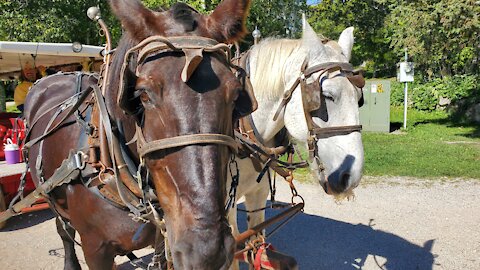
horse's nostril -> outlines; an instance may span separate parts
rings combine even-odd
[[[342,189],[343,190],[347,189],[347,188],[349,185],[350,177],[350,173],[346,172],[341,175],[340,182]]]

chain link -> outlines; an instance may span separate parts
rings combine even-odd
[[[239,167],[234,154],[231,154],[231,159],[229,163],[229,172],[232,180],[230,189],[228,195],[227,204],[226,202],[225,210],[228,211],[229,209],[234,207],[236,202],[236,196],[237,188],[239,184]]]
[[[302,204],[303,202],[304,204],[304,200],[302,196],[300,195],[299,194],[294,183],[293,182],[294,180],[293,171],[290,171],[289,173],[290,175],[286,178],[285,179],[288,183],[291,190],[292,196],[291,200],[291,204],[294,205],[299,204],[294,202],[296,199],[300,199]]]

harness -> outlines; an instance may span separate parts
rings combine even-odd
[[[286,106],[291,99],[294,92],[299,84],[302,95],[302,100],[308,131],[308,137],[307,142],[310,160],[315,162],[315,166],[320,169],[323,174],[324,167],[318,155],[317,147],[317,143],[319,139],[342,135],[346,135],[355,132],[361,132],[363,126],[359,125],[354,125],[327,127],[319,127],[314,121],[311,112],[318,109],[320,105],[319,99],[317,104],[312,104],[309,98],[309,89],[318,90],[320,95],[322,91],[322,87],[320,81],[323,75],[333,72],[338,72],[349,80],[356,90],[360,92],[361,98],[358,106],[363,106],[363,93],[362,89],[365,84],[365,80],[361,72],[353,69],[353,67],[350,63],[338,62],[331,62],[323,63],[308,67],[308,58],[306,58],[301,67],[301,72],[290,89],[284,93],[284,96],[272,120],[276,121],[281,112]],[[307,79],[319,71],[319,79],[311,83],[307,83]]]
[[[292,194],[292,203],[289,209],[243,233],[236,238],[237,243],[241,243],[260,232],[267,227],[285,218],[280,226],[282,226],[303,209],[303,199],[298,193],[293,182],[293,170],[309,166],[307,162],[293,163],[293,157],[295,150],[292,144],[284,137],[276,143],[273,148],[266,147],[256,128],[251,115],[241,119],[239,125],[239,130],[235,133],[242,146],[240,153],[245,152],[242,157],[249,157],[259,173],[257,183],[261,180],[265,173],[271,169],[283,177],[290,186]],[[327,72],[338,72],[352,83],[361,94],[365,81],[362,74],[358,71],[354,71],[352,64],[340,62],[328,62],[308,67],[308,58],[303,61],[299,75],[289,90],[285,92],[282,100],[272,120],[277,120],[281,112],[291,99],[294,92],[300,84],[303,106],[308,129],[308,147],[310,160],[315,161],[314,166],[324,170],[317,151],[317,141],[322,138],[348,134],[361,131],[362,125],[352,125],[321,128],[314,123],[311,112],[318,109],[320,105],[320,99],[311,101],[316,94],[321,95],[322,90],[320,80]],[[252,264],[258,265],[259,255],[264,253],[265,242],[262,236],[248,243],[244,249],[236,253],[236,257],[246,261],[250,260]],[[249,51],[237,57],[237,62],[248,72]],[[272,185],[269,174],[271,201],[275,202],[275,184]],[[318,80],[307,84],[307,79],[320,71]],[[287,162],[279,161],[278,156],[288,153]],[[252,210],[247,212],[264,211],[266,208]],[[301,203],[294,203],[295,198],[301,198]],[[283,207],[274,203],[271,208]],[[359,103],[360,107],[363,102],[363,94]],[[280,227],[276,227],[269,235],[273,233]]]
[[[363,91],[361,90],[365,84],[365,80],[361,72],[353,69],[353,67],[350,63],[340,62],[331,62],[323,63],[308,67],[308,56],[304,61],[301,67],[300,74],[296,79],[291,87],[285,92],[282,100],[272,120],[276,121],[292,97],[294,92],[300,84],[303,107],[308,130],[308,137],[307,142],[310,160],[315,160],[315,165],[323,171],[323,165],[320,160],[316,146],[319,139],[335,136],[346,135],[355,132],[359,132],[363,129],[361,125],[354,125],[327,127],[319,127],[313,120],[311,112],[320,108],[320,99],[312,101],[312,96],[316,96],[316,91],[321,95],[322,89],[320,81],[325,74],[333,72],[338,72],[349,80],[361,96],[359,106],[363,106]],[[267,167],[271,168],[286,179],[292,173],[279,168],[278,164],[287,169],[292,170],[296,168],[303,168],[308,166],[306,162],[296,163],[292,163],[293,147],[289,142],[284,141],[275,147],[271,148],[265,147],[263,139],[259,135],[251,115],[240,120],[239,131],[236,136],[242,143],[243,149],[248,148],[246,156],[250,156],[255,167],[260,172],[259,179],[263,176]],[[245,53],[237,56],[236,60],[239,65],[248,71],[249,51]],[[275,157],[289,152],[289,162],[280,162]],[[319,72],[319,79],[307,84],[308,78]],[[259,162],[266,165],[263,170],[259,170]]]
[[[74,98],[70,98],[36,117],[29,128],[34,128],[38,121],[52,111],[57,109],[45,130],[41,136],[30,140],[25,146],[26,151],[33,146],[39,144],[41,149],[44,140],[64,126],[73,122],[66,123],[71,116],[76,116],[76,122],[84,127],[89,136],[89,149],[86,154],[81,151],[71,153],[53,175],[47,179],[40,173],[41,185],[36,190],[19,203],[0,215],[0,219],[6,219],[18,213],[19,209],[36,201],[40,195],[48,198],[50,192],[55,188],[63,184],[67,184],[77,179],[87,164],[97,170],[97,175],[83,184],[90,186],[98,187],[98,194],[109,199],[115,205],[128,208],[135,221],[151,222],[157,226],[157,230],[166,240],[165,224],[161,214],[157,210],[154,204],[148,184],[148,170],[146,176],[141,172],[145,170],[144,159],[152,152],[191,145],[208,144],[216,144],[226,146],[235,154],[238,149],[238,145],[232,135],[218,134],[198,134],[182,135],[151,141],[147,141],[142,131],[142,122],[136,122],[136,134],[130,143],[136,142],[140,163],[137,169],[137,175],[131,174],[129,163],[130,157],[126,156],[120,143],[122,134],[119,123],[113,123],[105,102],[102,92],[106,87],[105,80],[99,79],[97,85],[93,85],[87,89],[81,89],[83,73],[78,73],[75,87],[78,91]],[[230,48],[225,44],[221,44],[214,40],[206,38],[189,36],[168,38],[160,36],[154,36],[146,39],[127,51],[122,65],[120,86],[117,104],[128,114],[139,113],[130,111],[126,104],[130,101],[126,91],[128,73],[131,61],[135,64],[137,76],[141,66],[147,61],[150,56],[162,57],[161,52],[178,52],[184,54],[186,59],[181,78],[186,83],[201,62],[203,53],[216,54],[221,61],[235,73],[247,92],[251,92],[242,69],[230,63]],[[85,122],[79,109],[89,96],[92,99],[88,106],[93,105],[90,122]],[[110,77],[106,68],[110,64],[106,62],[102,68],[101,79]],[[41,173],[43,165],[40,157],[36,167]],[[256,102],[251,95],[252,108],[256,108]]]

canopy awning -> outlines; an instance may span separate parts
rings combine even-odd
[[[93,59],[95,60],[99,60],[103,59],[102,53],[103,53],[105,47],[86,45],[82,45],[81,48],[77,46],[78,52],[73,51],[73,43],[48,43],[26,42],[16,42],[0,41],[0,79],[7,79],[19,75],[24,64],[28,62],[32,65],[39,66],[52,67],[85,62]]]

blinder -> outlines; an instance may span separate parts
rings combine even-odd
[[[360,100],[359,98],[358,106],[361,107],[364,105],[364,101],[363,88],[365,85],[365,79],[362,73],[362,71],[358,70],[352,72],[352,75],[350,75],[346,76],[349,81],[355,86],[359,89],[360,89],[361,95]]]
[[[358,102],[358,106],[362,107],[364,103],[363,92],[363,88],[365,85],[365,80],[361,71],[359,70],[353,70],[353,68],[350,64],[346,63],[325,63],[328,65],[321,64],[305,70],[305,74],[308,74],[308,78],[316,72],[321,72],[319,79],[307,84],[305,78],[303,82],[300,82],[304,84],[304,93],[301,95],[305,95],[304,102],[305,110],[311,111],[318,110],[321,104],[322,86],[320,81],[322,80],[322,75],[326,74],[328,77],[329,73],[338,72],[343,76],[347,78],[351,84],[355,86],[357,91],[360,93],[360,98]]]
[[[183,82],[187,83],[203,59],[203,53],[218,53],[225,60],[224,63],[232,68],[237,69],[237,77],[240,81],[243,87],[235,104],[234,117],[238,118],[251,113],[257,108],[257,102],[253,94],[253,90],[249,81],[239,67],[234,66],[230,63],[231,57],[230,48],[225,44],[219,43],[215,40],[207,38],[201,37],[184,36],[174,37],[153,36],[146,39],[128,51],[125,55],[121,73],[120,87],[117,100],[119,107],[123,109],[125,113],[131,115],[136,114],[142,109],[139,103],[138,96],[132,91],[126,91],[132,86],[128,84],[133,76],[129,68],[131,62],[135,53],[137,53],[135,76],[139,77],[139,69],[151,54],[169,51],[172,52],[182,52],[185,56],[185,63],[181,74],[181,78]]]
[[[240,91],[236,101],[235,102],[235,108],[233,114],[234,120],[237,120],[244,116],[248,115],[254,111],[258,108],[258,104],[254,94],[253,87],[249,78],[245,70],[241,67],[232,65],[232,69],[236,70],[236,75],[242,86],[242,90]]]
[[[302,93],[302,98],[304,101],[304,110],[311,112],[319,109],[321,105],[321,97],[322,93],[321,89],[320,78],[319,80],[315,80],[311,83],[305,85],[304,89],[304,93]]]

